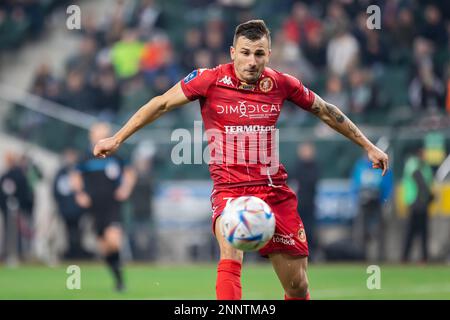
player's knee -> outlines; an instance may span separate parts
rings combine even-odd
[[[308,292],[308,281],[306,275],[302,275],[297,277],[291,281],[290,282],[287,288],[285,288],[286,293],[289,297],[296,298],[305,298]]]
[[[116,251],[120,250],[121,244],[122,235],[120,229],[114,227],[110,227],[105,231],[105,235],[104,239],[109,250],[107,251]]]
[[[221,260],[226,259],[230,259],[238,261],[242,263],[243,259],[243,252],[234,248],[230,246],[221,246],[220,251],[220,256]]]

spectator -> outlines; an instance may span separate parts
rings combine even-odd
[[[433,72],[431,65],[427,64],[419,66],[418,74],[412,80],[409,87],[409,97],[412,107],[416,110],[421,110],[430,108],[443,109],[445,96],[445,88],[442,82]]]
[[[206,31],[205,37],[206,35],[205,41],[206,47],[211,53],[213,57],[213,64],[217,66],[217,62],[219,54],[225,50],[224,37],[222,31],[216,28],[207,32]]]
[[[349,77],[349,96],[351,112],[361,114],[366,112],[369,108],[376,109],[375,100],[375,93],[373,88],[369,81],[369,77],[368,73],[363,70],[359,69],[355,69],[350,72]]]
[[[195,68],[193,64],[194,58],[196,51],[202,47],[202,34],[200,28],[194,27],[187,30],[185,34],[184,40],[184,44],[182,49],[181,58],[181,63],[184,70],[186,73]]]
[[[54,78],[52,74],[50,66],[46,63],[41,63],[35,72],[34,77],[32,83],[31,91],[32,93],[37,95],[43,97],[46,95],[47,91],[47,86],[48,86],[50,82],[54,80]]]
[[[294,175],[294,179],[298,185],[297,196],[299,200],[299,214],[301,215],[304,225],[308,241],[309,249],[309,257],[312,262],[316,259],[319,246],[318,235],[316,231],[316,212],[315,201],[320,175],[320,169],[316,159],[315,148],[313,144],[307,142],[299,145],[297,152],[299,158]]]
[[[333,37],[337,30],[343,25],[347,25],[349,22],[348,17],[345,11],[342,6],[339,2],[331,2],[326,8],[326,15],[323,20],[324,26],[325,37],[327,40]]]
[[[131,29],[125,31],[120,41],[116,42],[113,46],[111,50],[112,63],[114,67],[116,74],[119,79],[126,79],[131,77],[135,75],[139,72],[139,66],[140,62],[143,52],[144,48],[144,44],[138,39],[138,35],[136,31]]]
[[[135,18],[138,22],[138,26],[140,34],[145,38],[149,38],[156,28],[164,28],[164,16],[162,10],[156,5],[154,0],[144,0],[137,6],[137,10],[134,12]]]
[[[44,95],[43,98],[56,103],[60,103],[61,89],[60,83],[58,80],[54,79],[52,80],[51,80],[47,83],[47,87]]]
[[[307,38],[310,37],[310,33],[313,32],[321,27],[320,21],[314,18],[309,11],[307,5],[301,2],[295,2],[293,5],[291,14],[283,24],[283,32],[286,40],[303,46]]]
[[[271,65],[275,68],[283,72],[289,73],[290,75],[301,78],[303,82],[308,83],[313,82],[317,75],[314,67],[305,57],[297,44],[286,40],[283,33],[279,32],[274,39],[274,45],[278,48],[271,58]]]
[[[429,219],[428,214],[428,207],[433,198],[432,190],[433,174],[431,168],[424,159],[424,152],[423,148],[419,148],[407,161],[404,168],[403,180],[404,196],[404,201],[409,209],[409,218],[404,243],[402,259],[403,262],[408,262],[413,240],[418,235],[421,239],[421,246],[422,252],[421,261],[425,263],[428,259],[428,223]]]
[[[306,40],[302,48],[304,54],[307,60],[312,63],[315,68],[320,70],[326,66],[326,52],[323,29],[318,27],[316,28],[312,28],[308,34],[307,32]]]
[[[64,255],[64,259],[78,259],[85,258],[89,255],[83,250],[81,243],[81,234],[79,224],[80,219],[83,213],[83,209],[76,203],[74,189],[70,180],[70,174],[75,168],[78,158],[78,154],[76,150],[69,148],[63,151],[62,167],[56,173],[53,185],[53,195],[57,205],[59,214],[60,214],[65,224],[68,240],[68,248]]]
[[[22,169],[33,192],[35,190],[37,183],[39,183],[43,177],[43,175],[42,171],[29,155],[25,154],[23,154],[23,155],[19,157],[18,163],[19,165]]]
[[[141,68],[144,77],[149,87],[153,88],[156,94],[163,93],[180,80],[181,72],[177,63],[176,63],[171,45],[166,35],[158,35],[152,40],[151,44],[147,45],[141,61]]]
[[[79,32],[86,38],[93,39],[95,42],[98,50],[106,45],[105,30],[99,26],[99,20],[96,14],[88,12],[84,13],[83,11],[82,18],[82,27]]]
[[[417,37],[414,39],[413,48],[413,62],[414,66],[416,69],[425,64],[433,65],[433,58],[432,58],[435,51],[432,43],[428,40],[422,37]]]
[[[431,5],[431,4],[426,6],[424,14],[425,22],[421,29],[421,35],[425,38],[433,42],[435,46],[441,47],[445,47],[447,43],[447,36],[444,24],[441,17],[441,13],[435,5]]]
[[[33,190],[21,165],[19,156],[15,153],[10,151],[5,154],[6,171],[0,176],[0,210],[3,216],[3,220],[6,232],[2,232],[5,236],[5,241],[1,242],[5,244],[4,252],[7,263],[14,264],[18,263],[19,259],[23,259],[26,251],[30,249],[29,243],[32,237],[31,222],[34,203],[34,197]]]
[[[42,98],[51,100],[59,103],[59,85],[53,76],[50,68],[48,64],[42,62],[38,67],[34,74],[30,91],[33,94]],[[15,112],[17,113],[16,118],[19,122],[20,132],[21,136],[26,139],[31,139],[36,134],[36,130],[38,130],[48,122],[48,118],[42,114],[22,107],[19,107]]]
[[[84,75],[81,71],[77,70],[73,70],[68,73],[60,98],[61,103],[66,106],[70,107],[79,111],[88,112],[93,113],[93,101],[91,93],[91,88],[86,84],[85,80]]]
[[[69,58],[66,64],[66,71],[69,72],[73,70],[77,70],[81,72],[85,75],[86,80],[89,80],[95,69],[96,62],[95,62],[97,50],[97,44],[95,39],[91,37],[83,37],[80,44],[80,49],[74,55]]]
[[[202,67],[207,68],[212,68],[214,67],[214,63],[212,54],[209,50],[205,49],[201,49],[197,51],[196,50],[194,57],[194,68],[198,68]]]
[[[347,93],[344,89],[341,79],[336,75],[329,75],[326,86],[326,91],[324,95],[324,99],[337,106],[344,112],[348,112],[350,108],[350,101]]]
[[[402,8],[398,14],[398,19],[395,26],[391,31],[392,41],[395,46],[393,46],[396,50],[401,49],[405,49],[410,50],[412,46],[414,39],[416,35],[415,21],[413,13],[410,9],[406,8]]]
[[[95,90],[95,98],[94,107],[97,114],[105,121],[113,121],[116,117],[120,107],[121,101],[121,94],[113,69],[107,69],[102,71],[98,75],[97,86]]]
[[[32,37],[36,38],[41,32],[44,25],[44,14],[42,6],[40,1],[34,0],[28,0],[26,1],[18,1],[17,7],[20,7],[23,11],[26,18],[29,23],[29,27],[28,29]]]
[[[371,30],[367,29],[365,41],[362,45],[361,52],[361,59],[363,64],[369,67],[373,68],[378,68],[386,63],[388,58],[387,53],[388,51],[381,38],[379,30]]]
[[[140,69],[147,73],[151,73],[160,68],[167,60],[167,55],[170,55],[172,50],[170,42],[166,34],[160,33],[152,37],[152,38],[144,47],[140,60]]]
[[[352,34],[348,32],[346,24],[341,23],[337,27],[335,35],[331,39],[328,44],[327,49],[327,61],[328,67],[331,72],[336,74],[340,76],[345,76],[351,68],[355,66],[358,61],[359,49],[359,45],[356,39]]]
[[[385,257],[385,245],[384,241],[385,236],[384,232],[385,228],[383,213],[385,209],[384,206],[392,197],[394,186],[392,171],[388,170],[384,177],[379,171],[373,170],[371,161],[364,155],[354,165],[351,179],[353,192],[357,198],[358,210],[358,214],[353,224],[354,233],[356,242],[362,244],[362,248],[367,257],[369,241],[377,241],[377,261],[383,261]]]
[[[157,239],[155,225],[153,210],[153,159],[156,152],[156,147],[152,141],[144,141],[138,145],[133,155],[133,167],[135,168],[137,175],[136,185],[130,197],[130,201],[132,205],[133,216],[131,229],[130,233],[131,237],[131,243],[133,251],[133,257],[138,260],[151,260],[155,258],[157,247],[156,243]]]
[[[9,10],[0,8],[0,49],[7,48],[14,48],[18,46],[26,34],[29,21],[23,9],[19,6],[11,6]]]

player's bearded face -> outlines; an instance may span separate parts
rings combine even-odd
[[[236,74],[239,79],[247,83],[255,83],[259,78],[265,67],[269,61],[270,51],[268,38],[264,36],[260,39],[253,41],[241,35],[236,41],[235,46],[230,48],[230,54],[233,61]]]

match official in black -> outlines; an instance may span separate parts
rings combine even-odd
[[[116,155],[106,158],[94,158],[89,150],[84,158],[77,164],[77,170],[73,173],[72,178],[76,193],[76,200],[78,204],[92,214],[95,222],[95,226],[98,238],[98,244],[100,253],[104,258],[114,277],[117,291],[122,291],[125,289],[120,258],[120,250],[122,243],[122,233],[120,211],[122,202],[128,199],[133,189],[136,179],[135,171]],[[96,123],[91,127],[90,134],[91,148],[100,140],[110,136],[111,132],[110,126],[105,123]]]

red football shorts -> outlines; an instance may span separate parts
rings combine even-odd
[[[220,216],[229,200],[235,198],[242,196],[255,196],[260,198],[266,202],[272,209],[275,215],[276,221],[275,233],[273,237],[259,252],[262,256],[266,256],[271,253],[285,253],[294,256],[308,256],[308,246],[305,232],[303,224],[297,210],[298,201],[295,193],[286,185],[275,187],[263,185],[254,186],[236,187],[227,189],[213,190],[211,197],[211,201],[213,210],[212,221],[212,229],[214,234],[216,219]]]

